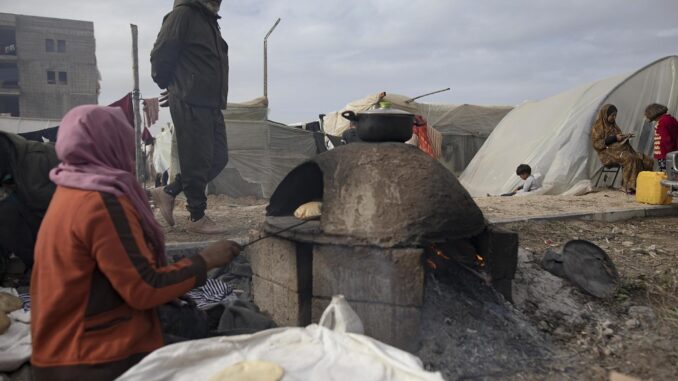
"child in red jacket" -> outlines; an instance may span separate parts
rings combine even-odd
[[[655,103],[648,106],[645,111],[645,115],[650,121],[657,122],[655,130],[654,143],[654,157],[661,171],[666,171],[666,156],[669,152],[678,151],[678,122],[674,117],[667,113],[669,109],[665,106],[660,104]]]

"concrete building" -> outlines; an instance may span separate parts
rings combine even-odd
[[[98,82],[99,76],[96,63],[94,29],[92,22],[70,20],[0,13],[0,115],[30,118],[59,119],[69,110],[77,105],[98,103]]]

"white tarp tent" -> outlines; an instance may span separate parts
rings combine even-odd
[[[30,133],[31,132],[39,131],[55,127],[59,125],[61,121],[59,120],[39,119],[15,117],[0,116],[0,131],[16,134]]]
[[[509,106],[493,106],[438,104],[431,104],[416,102],[407,102],[411,97],[388,93],[382,98],[381,94],[377,93],[347,104],[341,111],[329,113],[324,117],[323,128],[328,135],[340,136],[349,126],[349,122],[340,115],[344,111],[364,112],[375,107],[379,101],[391,102],[391,107],[422,116],[427,120],[429,128],[429,135],[434,149],[438,155],[441,162],[453,173],[458,174],[465,168],[503,117],[513,108]]]
[[[634,133],[637,137],[632,142],[635,148],[647,153],[649,149],[649,125],[644,117],[644,109],[648,104],[656,102],[667,105],[671,113],[675,113],[678,105],[678,56],[671,56],[656,61],[632,74],[622,75],[581,86],[541,101],[524,103],[512,111],[502,120],[460,177],[460,181],[473,196],[495,195],[510,191],[518,185],[519,179],[515,174],[516,167],[522,163],[529,164],[533,169],[533,173],[541,173],[543,177],[543,188],[539,193],[556,195],[565,193],[581,181],[591,179],[601,165],[591,144],[590,137],[591,128],[600,107],[608,102],[618,107],[617,122],[625,133]]]

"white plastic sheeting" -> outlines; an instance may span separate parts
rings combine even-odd
[[[526,102],[512,111],[501,121],[460,177],[460,181],[473,196],[496,195],[507,192],[516,187],[520,180],[515,174],[516,167],[521,163],[529,164],[534,171],[544,174],[542,194],[563,194],[583,180],[591,179],[601,166],[590,140],[591,127],[602,104],[611,103],[618,107],[617,123],[625,133],[634,133],[637,137],[632,142],[635,148],[648,152],[649,125],[644,117],[644,110],[647,105],[655,102],[667,105],[670,113],[675,114],[678,106],[678,56],[671,56],[659,60],[631,74],[618,76],[581,86],[550,98],[537,102]]]
[[[26,118],[6,117],[0,116],[0,131],[16,134],[26,133],[43,130],[54,127],[59,126],[61,120],[38,119]]]
[[[152,158],[155,171],[161,174],[170,169],[172,149],[173,128],[165,128],[155,136],[155,145]]]
[[[443,381],[440,374],[425,371],[419,359],[405,352],[362,335],[335,332],[317,325],[311,325],[305,328],[281,328],[264,331],[251,335],[213,338],[170,345],[153,352],[138,364],[120,377],[117,381],[142,381],[167,380],[182,381],[205,380],[225,368],[242,361],[258,360],[276,363],[285,370],[283,381],[332,380],[389,381]]]
[[[429,135],[440,162],[448,169],[458,175],[464,170],[502,119],[511,111],[513,107],[505,106],[453,105],[430,104],[420,103],[418,113],[427,119],[429,127]]]

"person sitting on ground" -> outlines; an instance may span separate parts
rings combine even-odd
[[[598,154],[599,159],[604,166],[621,165],[623,168],[622,185],[627,193],[635,193],[636,187],[636,180],[639,172],[644,171],[652,170],[654,163],[652,159],[645,155],[634,150],[628,140],[634,136],[631,134],[623,134],[620,128],[616,123],[617,109],[614,105],[606,104],[600,109],[596,120],[592,128],[591,137],[593,147]]]
[[[167,265],[163,230],[154,218],[146,194],[134,175],[134,130],[118,107],[80,106],[67,113],[60,126],[56,151],[62,163],[50,173],[50,177],[57,187],[41,226],[36,243],[31,289],[31,329],[33,348],[32,361],[34,380],[113,380],[134,365],[146,355],[164,345],[162,326],[156,308],[172,301],[204,283],[208,270],[229,264],[240,252],[239,244],[226,240],[218,241],[195,256],[183,259],[171,265]]]
[[[520,177],[523,182],[523,184],[514,189],[512,192],[501,195],[503,196],[524,195],[530,192],[532,192],[540,188],[537,178],[532,174],[532,170],[530,166],[526,164],[520,164],[516,170],[516,175]]]
[[[668,108],[660,104],[654,103],[646,107],[645,116],[652,122],[656,122],[654,141],[654,157],[658,164],[659,170],[666,172],[666,156],[669,152],[678,151],[678,121],[668,113]]]

